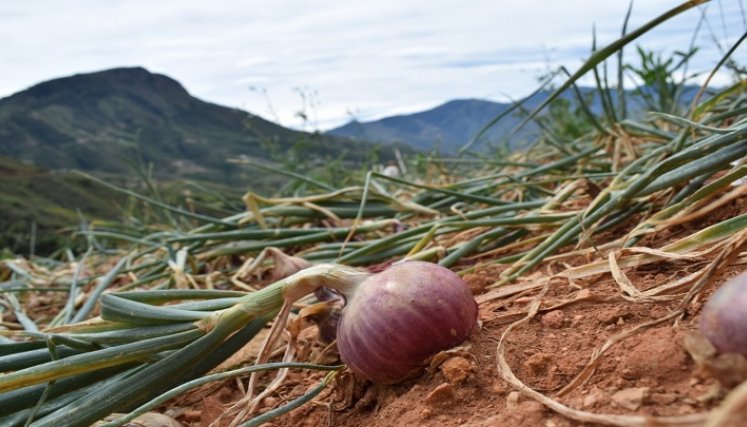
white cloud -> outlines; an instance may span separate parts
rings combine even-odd
[[[215,1],[75,0],[65,1],[39,0],[32,2],[1,2],[0,7],[0,59],[4,96],[50,78],[125,65],[141,65],[181,81],[192,94],[212,102],[240,107],[271,118],[266,97],[284,125],[302,126],[295,114],[303,106],[297,88],[317,93],[313,107],[318,127],[339,125],[353,115],[363,120],[426,108],[454,98],[478,97],[504,100],[503,93],[518,98],[536,87],[537,76],[551,64],[577,67],[589,52],[593,24],[600,46],[617,38],[628,3],[590,0],[460,0],[380,0],[376,2],[321,0],[290,0],[271,2],[232,0]],[[732,42],[746,29],[738,0],[718,0],[707,7],[708,25],[702,27],[697,43],[704,48],[692,67],[707,70],[720,59],[710,27],[718,40]],[[699,10],[691,10],[645,35],[640,42],[660,50],[686,49],[700,16]],[[635,3],[629,29],[633,29],[678,4],[679,0],[651,0]],[[266,91],[250,90],[250,85]]]

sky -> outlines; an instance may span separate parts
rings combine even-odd
[[[504,102],[522,97],[537,88],[539,75],[562,64],[574,71],[589,55],[594,27],[599,47],[618,39],[629,1],[615,0],[347,0],[215,0],[104,0],[0,0],[0,98],[53,78],[123,66],[142,66],[180,81],[192,95],[217,104],[240,108],[290,127],[308,130],[326,130],[354,119],[362,121],[425,110],[452,99],[478,98]],[[693,39],[700,50],[689,70],[707,72],[721,59],[722,55],[747,29],[745,0],[715,0],[676,17],[643,36],[637,43],[664,54],[687,49]],[[679,4],[678,0],[636,0],[628,28],[633,29]],[[728,84],[728,75],[720,74],[714,84]],[[733,57],[747,58],[745,45]],[[635,60],[634,49],[628,49],[626,59]],[[706,18],[695,37],[695,30],[703,14]]]

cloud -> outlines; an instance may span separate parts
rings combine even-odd
[[[141,65],[179,80],[192,94],[212,102],[244,108],[269,117],[275,110],[283,125],[332,127],[354,117],[369,119],[431,107],[450,99],[472,97],[503,99],[503,93],[518,98],[535,89],[538,75],[552,66],[577,67],[589,53],[593,25],[600,45],[618,38],[628,2],[517,0],[432,0],[352,2],[329,0],[288,0],[272,3],[256,0],[201,1],[89,0],[39,0],[32,2],[4,2],[0,7],[0,64],[4,79],[1,97],[49,78],[125,65]],[[705,9],[708,19],[695,42],[704,49],[693,63],[693,69],[708,69],[721,58],[711,39],[732,42],[746,29],[738,1],[717,0]],[[694,9],[645,35],[639,42],[662,51],[687,48],[701,13]],[[634,28],[678,4],[680,0],[651,0],[635,3],[629,28]],[[304,108],[312,108],[316,123],[301,123],[294,113]],[[301,86],[318,94],[314,105],[305,105],[297,89]]]

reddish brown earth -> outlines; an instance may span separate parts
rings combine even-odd
[[[637,302],[625,300],[611,273],[605,273],[571,283],[566,280],[553,280],[541,302],[540,311],[534,318],[513,328],[505,337],[505,355],[512,372],[528,387],[564,405],[587,413],[659,416],[684,416],[711,410],[721,402],[741,373],[728,370],[721,382],[694,360],[685,343],[697,329],[698,318],[704,301],[721,283],[747,268],[744,264],[733,263],[718,274],[686,308],[682,315],[655,323],[674,311],[681,300]],[[480,328],[469,340],[436,368],[428,370],[417,379],[396,386],[378,386],[354,377],[348,372],[341,374],[313,401],[265,425],[274,427],[329,426],[357,427],[430,426],[544,426],[549,427],[606,425],[600,422],[586,422],[563,415],[519,391],[503,378],[498,369],[497,351],[499,341],[509,325],[521,319],[540,290],[536,289],[504,298],[485,301],[480,305]],[[184,424],[206,426],[241,396],[235,381],[228,381],[184,396],[169,405],[171,413]],[[637,289],[643,291],[675,280],[705,267],[711,259],[663,261],[623,270]],[[317,385],[324,374],[310,371],[294,371],[271,397],[265,398],[257,412],[263,413],[301,395]],[[640,244],[655,248],[725,218],[747,211],[745,200],[739,200],[726,209],[686,226],[678,226],[643,240]],[[630,335],[613,344],[601,357],[592,375],[578,387],[561,396],[557,394],[586,367],[594,353],[610,339],[626,332]],[[476,295],[483,295],[506,266],[491,265],[465,275],[464,279]],[[556,263],[542,264],[526,281],[600,258],[573,257]],[[315,340],[314,325],[301,333],[300,352],[311,360],[319,355],[323,346]],[[730,427],[747,425],[746,410],[731,420]],[[266,385],[273,376],[267,375],[261,383]],[[325,358],[327,363],[333,362],[334,356]],[[669,425],[701,425],[677,423]],[[618,236],[624,229],[612,233]]]
[[[565,418],[533,400],[517,393],[496,371],[496,346],[507,325],[495,320],[495,310],[484,306],[481,312],[482,327],[464,346],[467,350],[446,360],[435,372],[427,372],[417,380],[394,386],[376,386],[345,374],[316,400],[267,425],[278,426],[486,426],[589,426],[602,424],[583,423]],[[695,330],[700,307],[698,303],[693,305],[691,314],[674,324],[670,321],[640,332],[610,348],[587,383],[558,400],[567,406],[596,413],[614,414],[681,415],[697,413],[715,407],[727,390],[708,374],[700,372],[683,345],[684,337]],[[652,304],[581,302],[559,310],[550,311],[513,330],[507,338],[506,357],[514,372],[526,385],[551,397],[585,367],[594,351],[612,336],[665,315],[674,304]],[[232,382],[195,403],[194,411],[201,414],[201,424],[193,417],[194,425],[207,425],[238,395]],[[323,374],[292,373],[275,398],[267,398],[265,403],[272,406],[299,396],[316,385]],[[611,278],[603,278],[589,289],[593,295],[615,294],[616,290]],[[569,286],[558,286],[547,295],[567,295]],[[516,302],[509,305],[508,310],[521,309],[527,302]],[[652,274],[644,277],[653,280],[661,274]]]

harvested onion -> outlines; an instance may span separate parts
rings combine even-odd
[[[744,272],[723,284],[710,298],[705,305],[702,312],[699,325],[700,331],[714,346],[721,353],[737,353],[747,356],[747,272]]]
[[[477,318],[477,304],[465,283],[449,269],[427,262],[411,261],[392,266],[382,272],[371,275],[357,285],[343,290],[347,301],[338,324],[337,343],[342,361],[353,371],[373,381],[386,384],[396,383],[409,378],[418,372],[426,359],[439,351],[447,349],[462,343],[475,327]]]

